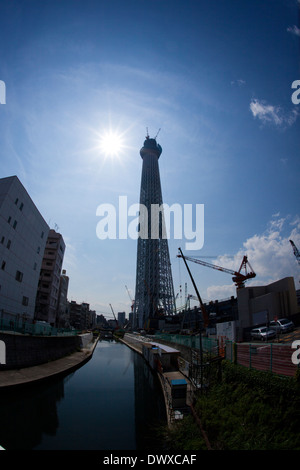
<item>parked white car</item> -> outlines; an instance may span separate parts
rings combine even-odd
[[[294,323],[286,318],[281,318],[283,319],[279,319],[276,321],[274,320],[270,322],[270,328],[278,333],[282,333],[286,332],[291,331],[294,329]]]
[[[276,333],[275,331],[270,329],[271,328],[263,327],[259,327],[252,330],[251,331],[251,337],[254,339],[259,339],[263,341],[265,340],[266,341],[269,339],[275,338],[276,337]]]

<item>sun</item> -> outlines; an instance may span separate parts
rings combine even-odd
[[[101,152],[105,154],[105,156],[111,157],[115,157],[119,155],[122,151],[124,147],[122,136],[122,135],[114,131],[109,131],[105,132],[100,138],[100,140],[99,144]]]

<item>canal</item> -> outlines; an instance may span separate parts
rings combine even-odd
[[[158,379],[149,368],[142,357],[122,343],[111,340],[99,340],[93,355],[85,365],[68,375],[42,383],[0,394],[0,445],[9,450],[146,450],[160,449],[160,441],[158,431],[162,425],[166,425],[166,414],[163,396]]]

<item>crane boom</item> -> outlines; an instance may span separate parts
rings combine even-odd
[[[196,263],[205,266],[233,275],[232,279],[235,283],[238,288],[244,287],[244,283],[247,279],[254,278],[256,275],[253,270],[250,264],[246,255],[245,255],[240,266],[239,271],[236,271],[216,265],[212,264],[196,258],[185,256],[185,259]],[[252,271],[247,272],[247,263]],[[244,267],[245,273],[246,274],[242,274],[241,271]],[[181,254],[178,255],[178,257],[182,257],[182,253],[180,249]]]
[[[133,300],[131,296],[128,288],[126,284],[125,287],[127,291],[129,297],[131,301],[132,303],[133,301]]]
[[[126,284],[125,287],[127,291],[129,297],[131,301],[131,309],[133,312],[134,306],[134,301],[131,296],[128,288]]]
[[[187,257],[184,256],[182,252],[181,248],[179,248],[180,253],[181,254],[177,256],[182,258],[189,274],[195,290],[200,304],[203,317],[204,325],[206,327],[208,326],[209,320],[205,307],[203,303],[197,287],[194,280],[186,261]]]
[[[118,322],[115,315],[113,308],[111,304],[109,304],[111,308],[114,318],[116,322],[116,326],[118,327]]]
[[[295,244],[292,240],[289,240],[292,246],[294,254],[300,266],[300,254],[298,249]]]

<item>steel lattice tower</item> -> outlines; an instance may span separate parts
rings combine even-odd
[[[147,135],[144,145],[140,151],[140,154],[143,160],[140,195],[139,235],[137,249],[136,286],[135,296],[134,321],[136,327],[145,328],[149,326],[149,320],[157,318],[162,313],[165,315],[171,315],[175,310],[175,304],[173,284],[167,236],[166,236],[164,219],[160,211],[158,217],[151,213],[152,207],[163,207],[162,195],[158,160],[162,152],[161,146],[153,139]],[[146,208],[146,210],[142,211],[142,208]]]

